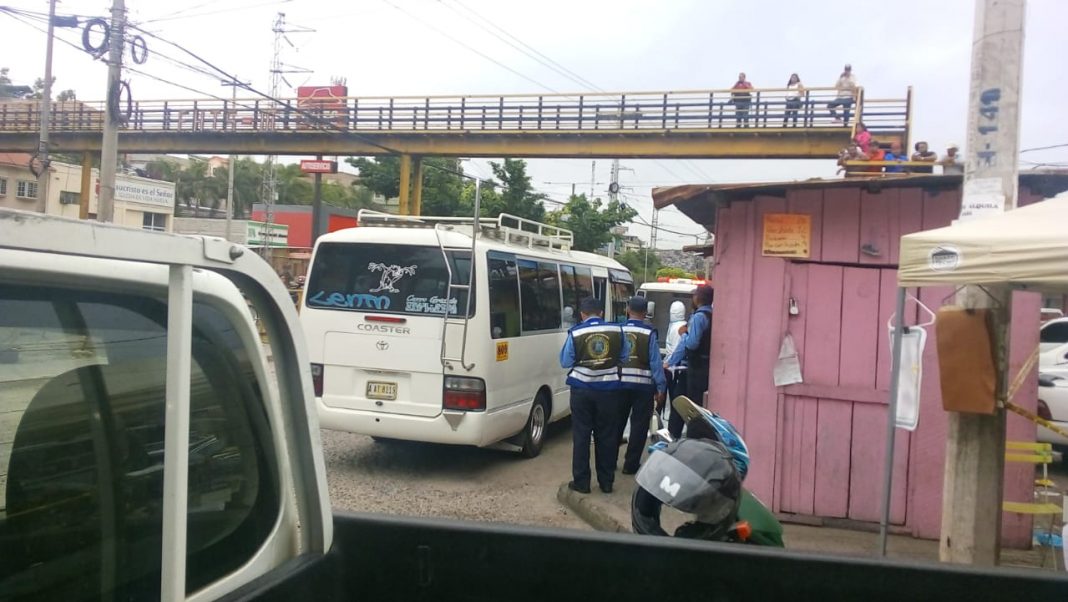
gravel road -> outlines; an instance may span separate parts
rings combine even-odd
[[[549,426],[541,455],[533,459],[525,459],[515,454],[499,450],[397,441],[377,442],[366,436],[328,430],[321,431],[332,504],[338,509],[429,517],[450,518],[589,530],[588,526],[555,500],[559,485],[569,479],[571,449],[569,423],[565,420]]]

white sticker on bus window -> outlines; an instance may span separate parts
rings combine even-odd
[[[371,293],[386,291],[393,293],[401,292],[394,285],[406,275],[415,275],[417,266],[413,265],[404,267],[394,264],[377,263],[373,262],[368,264],[368,270],[373,272],[378,271],[382,271],[382,276],[378,287],[367,291]]]

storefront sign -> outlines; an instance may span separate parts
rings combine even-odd
[[[300,160],[300,168],[303,173],[321,173],[330,174],[337,173],[337,162],[333,161],[319,160]]]
[[[175,201],[175,184],[168,182],[121,175],[116,175],[114,201],[145,204],[173,209]]]
[[[261,222],[255,221],[247,221],[247,246],[252,247],[261,247],[266,246],[283,248],[288,246],[288,225]]]
[[[811,216],[807,214],[764,214],[763,226],[762,255],[767,256],[795,258],[810,258],[811,240]]]

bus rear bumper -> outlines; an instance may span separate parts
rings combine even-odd
[[[461,445],[487,446],[496,442],[483,439],[487,431],[483,426],[487,416],[481,412],[445,412],[433,417],[427,417],[328,407],[317,397],[318,414],[322,428],[349,432],[383,438]]]

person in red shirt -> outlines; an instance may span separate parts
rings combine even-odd
[[[739,76],[738,80],[732,88],[731,103],[735,105],[736,127],[749,127],[749,112],[751,104],[751,93],[748,91],[753,89],[753,85],[746,79],[746,75],[743,71]]]
[[[878,141],[872,139],[870,142],[870,147],[866,155],[866,160],[874,162],[880,162],[885,160],[885,152],[879,145]],[[883,170],[883,166],[873,166],[865,169],[866,172],[881,173]]]

